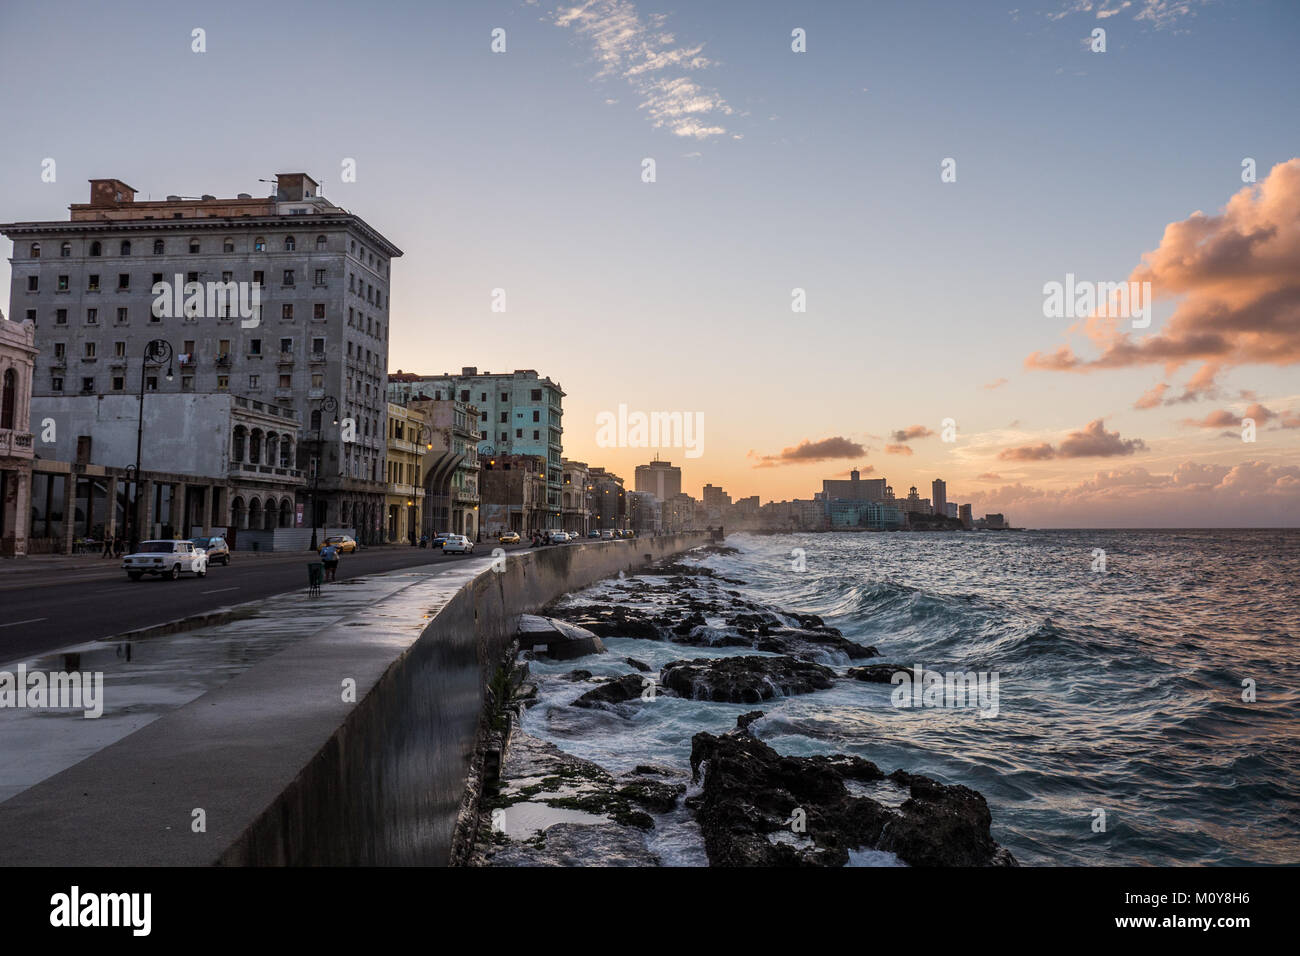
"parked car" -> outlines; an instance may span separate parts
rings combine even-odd
[[[333,545],[340,553],[353,553],[357,548],[357,543],[351,535],[333,535],[325,537],[325,544]]]
[[[467,537],[463,535],[450,534],[445,537],[442,546],[443,553],[451,553],[468,554],[472,553],[475,544]]]
[[[453,534],[449,532],[442,532],[435,535],[431,542],[431,546],[435,548],[443,548],[448,538],[453,537]]]
[[[569,540],[567,532],[553,529],[547,532],[547,539],[549,543],[555,544],[564,543]]]
[[[138,581],[146,574],[166,577],[172,580],[178,579],[182,573],[189,573],[201,578],[206,575],[208,561],[206,553],[187,540],[148,540],[141,543],[138,550],[123,557],[123,567],[131,581]]]
[[[230,550],[226,541],[221,536],[209,536],[190,539],[195,548],[205,551],[209,565],[220,564],[228,567],[230,563]]]
[[[600,539],[602,535],[599,530],[592,530],[588,532],[587,537],[590,539]]]
[[[600,532],[601,539],[606,540],[612,540],[615,536],[614,530],[609,529],[605,529]]]
[[[498,538],[499,543],[504,544],[516,544],[520,543],[521,539],[520,535],[516,532],[512,531],[508,531],[501,534]]]

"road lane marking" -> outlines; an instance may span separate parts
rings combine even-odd
[[[47,618],[43,617],[41,618],[31,619],[3,624],[0,624],[0,628],[21,625],[21,624],[32,623],[47,620]]]
[[[222,589],[208,590],[200,593],[205,594],[221,593],[226,591],[230,591],[240,589],[236,586],[234,587],[224,588]]]

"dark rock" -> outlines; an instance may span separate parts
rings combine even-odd
[[[608,681],[585,693],[574,701],[574,706],[588,708],[603,704],[622,703],[639,699],[646,679],[639,674],[628,674]]]
[[[849,668],[846,672],[846,676],[862,682],[891,683],[893,675],[903,669],[895,665],[879,664],[881,665],[869,665]]]
[[[665,813],[675,809],[678,800],[686,791],[686,784],[672,784],[654,780],[635,780],[618,789],[617,794],[636,804],[655,812]]]
[[[829,629],[825,631],[785,628],[779,631],[773,631],[758,640],[754,646],[759,650],[804,658],[814,657],[825,651],[838,651],[853,661],[879,656],[879,651],[873,646],[861,645],[842,637],[837,630]]]
[[[891,851],[912,866],[1011,865],[1015,859],[993,841],[989,832],[990,815],[983,797],[968,788],[947,786],[925,777],[898,772],[887,778],[876,765],[859,757],[843,755],[803,757],[782,756],[743,729],[719,736],[699,732],[692,740],[691,768],[696,780],[703,776],[700,794],[687,800],[700,825],[710,863],[719,866],[845,865],[852,849],[877,849]],[[850,790],[850,781],[860,790],[863,785],[894,785],[910,792],[898,808]]]
[[[737,719],[737,729],[746,729],[754,722],[764,716],[765,712],[760,710],[755,711],[751,711],[741,715]]]
[[[624,658],[625,662],[632,666],[637,670],[641,672],[649,672],[651,669],[650,665],[635,658],[628,657]]]
[[[592,672],[586,670],[578,669],[570,672],[564,675],[564,678],[572,682],[576,682],[589,680],[592,676]]]
[[[660,684],[681,696],[692,699],[747,703],[755,703],[780,695],[790,696],[828,688],[833,684],[835,673],[828,668],[818,664],[787,657],[744,656],[712,659],[674,661],[661,668]]]

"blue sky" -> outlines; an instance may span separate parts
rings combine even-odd
[[[705,456],[687,465],[687,490],[718,481],[735,494],[808,498],[823,478],[862,465],[903,487],[946,476],[952,499],[1034,508],[1028,501],[991,497],[1001,484],[1065,491],[1099,470],[1134,467],[1163,475],[1187,460],[1230,468],[1247,459],[1294,467],[1297,431],[1267,430],[1253,448],[1181,422],[1218,408],[1242,409],[1244,389],[1276,413],[1300,410],[1294,366],[1242,365],[1223,370],[1218,394],[1181,407],[1134,410],[1134,400],[1158,381],[1184,382],[1148,365],[1082,375],[1026,370],[1025,357],[1063,345],[1066,323],[1042,317],[1042,284],[1066,275],[1120,281],[1159,243],[1166,224],[1217,210],[1241,187],[1241,158],[1255,158],[1260,177],[1300,153],[1294,67],[1300,5],[1290,2],[884,2],[654,4],[605,0],[580,7],[543,3],[232,3],[8,4],[0,14],[0,76],[10,92],[0,162],[0,220],[58,219],[87,196],[87,178],[119,176],[146,195],[259,192],[258,179],[301,168],[324,181],[325,194],[379,228],[407,252],[393,267],[391,368],[421,371],[534,367],[566,387],[566,452],[629,475],[645,450],[596,448],[594,415],[617,406],[704,412]],[[1097,419],[1147,447],[1120,460],[998,461],[1000,447],[1055,441]],[[755,469],[755,457],[837,435],[863,446],[860,456]],[[912,441],[912,455],[884,453],[890,431],[956,418],[961,442]],[[653,116],[702,97],[714,108],[656,125]],[[1083,42],[1098,25],[1107,30],[1107,52],[1093,54]],[[653,80],[693,84],[693,95],[656,92]],[[489,313],[491,289],[506,288],[508,312]],[[58,160],[58,182],[40,183],[42,158]],[[791,313],[791,288],[807,289],[808,312]],[[957,159],[957,182],[940,183],[939,161]],[[338,181],[343,158],[357,159],[358,182]],[[489,52],[490,30],[506,29],[507,53]],[[190,52],[192,28],[207,30],[207,53]],[[792,28],[807,31],[807,53],[790,51]],[[656,159],[657,182],[641,182],[642,158]],[[650,49],[667,64],[636,74]],[[581,26],[627,28],[604,40]],[[1174,306],[1157,309],[1157,330]]]

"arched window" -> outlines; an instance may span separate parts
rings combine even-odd
[[[164,241],[160,239],[156,239],[153,244],[153,255],[162,255],[164,252]]]
[[[71,257],[71,243],[64,241],[60,247],[60,257]]]
[[[196,238],[190,238],[188,247],[190,254],[198,254],[200,251],[200,241]]]
[[[323,235],[319,235],[316,239],[316,248],[318,251],[322,251],[326,249],[327,241],[327,237]]]
[[[262,523],[262,509],[260,500],[256,498],[252,498],[249,504],[248,511],[248,528],[254,530],[260,530]]]
[[[286,236],[284,240],[284,247],[285,251],[294,251],[296,247],[296,242],[294,236]]]
[[[250,437],[249,454],[249,463],[254,464],[260,464],[263,441],[263,432],[259,429],[254,429],[251,433]]]
[[[99,257],[102,253],[102,247],[100,241],[93,241],[90,246],[89,255],[92,257]]]
[[[234,239],[228,237],[223,240],[223,252],[228,253],[234,253]]]
[[[237,462],[243,462],[245,457],[246,429],[241,425],[235,428],[233,438],[232,459]]]
[[[260,252],[266,252],[266,238],[258,236],[254,242],[254,250]]]
[[[288,468],[292,467],[292,444],[290,438],[286,437],[281,440],[280,447],[280,467],[284,468]]]
[[[123,240],[120,244],[120,256],[127,256],[131,255],[131,242],[128,240]]]
[[[33,242],[30,246],[30,258],[40,258],[40,242]]]
[[[237,528],[243,528],[247,527],[246,520],[246,509],[244,500],[241,496],[237,496],[232,500],[231,509],[232,524]]]
[[[288,498],[281,499],[280,508],[280,514],[279,527],[284,528],[292,527],[292,513],[291,504]]]
[[[12,368],[5,371],[3,378],[3,390],[0,396],[0,428],[13,429],[14,425],[17,394],[17,374]]]

